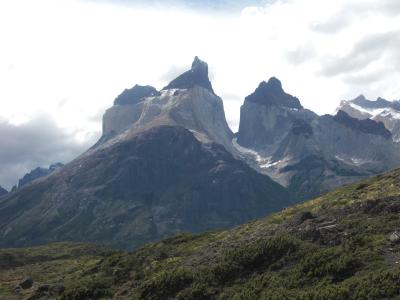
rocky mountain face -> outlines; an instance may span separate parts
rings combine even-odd
[[[378,98],[378,99],[374,101],[368,100],[361,94],[360,96],[352,100],[343,100],[337,109],[337,111],[341,111],[345,112],[352,117],[356,118],[361,120],[370,119],[374,120],[378,122],[382,122],[386,128],[392,133],[392,137],[395,142],[400,142],[400,101],[388,101],[382,98]]]
[[[4,196],[4,195],[8,194],[8,191],[0,186],[0,197]]]
[[[99,144],[101,144],[121,133],[125,136],[153,127],[163,125],[182,126],[193,132],[198,139],[208,143],[213,142],[223,145],[226,149],[232,153],[235,151],[231,142],[233,135],[226,121],[225,116],[222,99],[214,94],[211,84],[208,78],[208,65],[196,57],[190,70],[181,75],[175,79],[161,91],[155,93],[154,88],[148,87],[144,90],[143,87],[136,86],[128,92],[135,95],[134,100],[130,101],[124,101],[124,105],[117,99],[112,107],[107,110],[103,118],[103,136]]]
[[[266,176],[259,173],[231,154],[236,151],[231,142],[233,135],[226,122],[221,99],[215,95],[208,83],[207,64],[196,58],[190,70],[177,78],[159,92],[148,86],[136,86],[122,93],[104,115],[103,136],[98,143],[82,155],[56,172],[40,180],[35,180],[0,200],[0,246],[15,246],[32,245],[55,241],[88,241],[109,244],[121,248],[132,248],[182,232],[196,232],[233,226],[283,208],[291,203],[288,192],[281,186]]]
[[[400,150],[399,145],[392,141],[392,134],[383,124],[371,119],[359,119],[352,117],[344,111],[340,111],[334,116],[326,115],[321,117],[302,107],[298,99],[288,94],[284,91],[280,82],[276,78],[272,78],[267,82],[262,82],[253,94],[249,95],[241,108],[241,113],[239,130],[234,141],[236,148],[247,162],[260,172],[268,175],[278,182],[285,186],[296,195],[297,199],[306,199],[332,189],[337,186],[353,182],[365,177],[399,166]]]
[[[19,180],[18,186],[19,188],[35,180],[48,175],[60,168],[64,166],[64,164],[60,163],[56,163],[51,165],[50,164],[49,168],[38,167],[26,174],[20,179]]]
[[[392,139],[392,133],[387,129],[385,127],[383,123],[374,121],[370,119],[365,119],[359,120],[352,117],[343,111],[339,110],[335,116],[334,115],[334,120],[339,123],[340,123],[346,127],[360,131],[367,134],[372,134],[376,135],[381,136],[387,139]]]
[[[303,109],[298,99],[284,92],[281,83],[276,78],[272,78],[267,82],[262,82],[257,88],[254,93],[246,97],[241,109],[239,130],[237,134],[237,142],[241,145],[250,148],[258,149],[259,147],[267,144],[276,143],[280,141],[284,138],[283,134],[291,131],[293,121],[299,119],[309,121],[318,116],[311,111]]]
[[[168,84],[163,90],[176,89],[189,89],[195,87],[193,86],[198,86],[202,87],[206,89],[212,93],[214,93],[211,83],[208,77],[208,65],[202,61],[196,56],[192,64],[191,69],[179,76]]]
[[[286,209],[279,213],[227,230],[210,232],[199,235],[183,234],[152,244],[132,252],[114,251],[93,245],[61,243],[32,248],[14,249],[0,249],[0,280],[3,284],[0,290],[0,299],[14,294],[16,299],[20,299],[15,293],[16,289],[22,290],[28,273],[34,284],[19,294],[30,299],[242,299],[250,300],[257,299],[397,299],[400,295],[399,287],[400,273],[399,263],[400,255],[400,171],[396,170],[353,185],[338,189],[315,199]]]
[[[142,101],[142,99],[146,98],[147,97],[158,96],[161,94],[153,87],[148,85],[146,86],[141,86],[136,84],[133,88],[129,89],[125,89],[114,101],[114,105],[129,105],[136,104]]]

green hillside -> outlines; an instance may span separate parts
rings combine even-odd
[[[396,170],[353,185],[344,187],[320,197],[259,220],[228,230],[195,235],[183,234],[157,243],[151,244],[131,253],[110,250],[92,245],[72,244],[58,244],[28,249],[0,249],[0,299],[11,299],[238,299],[400,299],[400,232],[400,199],[400,170]],[[15,285],[27,277],[33,278],[32,288],[15,290]]]

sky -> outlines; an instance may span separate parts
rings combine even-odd
[[[101,117],[105,110],[122,91],[137,84],[148,84],[160,89],[175,77],[187,69],[196,55],[209,64],[210,76],[215,92],[223,99],[227,120],[233,131],[238,130],[239,110],[244,98],[254,90],[260,82],[274,76],[279,78],[287,92],[298,97],[303,105],[319,114],[333,113],[342,99],[352,99],[361,94],[372,100],[381,97],[390,100],[400,99],[400,0],[268,0],[222,1],[178,0],[172,1],[138,0],[0,0],[0,185],[9,189],[26,172],[38,166],[47,166],[55,162],[68,162],[94,144],[101,134]]]

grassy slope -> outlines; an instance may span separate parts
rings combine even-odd
[[[54,260],[26,261],[22,266],[0,271],[0,297],[37,299],[48,294],[51,298],[72,299],[106,298],[125,299],[304,299],[385,299],[400,298],[400,244],[393,244],[388,239],[389,234],[400,229],[400,169],[359,183],[342,188],[315,199],[285,210],[272,216],[243,225],[231,230],[207,233],[196,236],[185,234],[146,246],[132,253],[118,252],[102,250],[97,253],[81,251],[71,256]],[[19,296],[12,293],[11,287],[28,274],[36,281],[36,285]],[[45,253],[54,247],[58,247],[65,253],[70,253],[72,248],[90,246],[63,244],[39,247],[34,250]],[[44,283],[62,285],[65,289],[61,294],[51,289],[44,290],[37,287]],[[5,253],[19,257],[18,253],[31,250],[11,250],[0,251],[0,264]]]
[[[57,243],[39,247],[25,248],[20,248],[0,249],[0,299],[23,299],[28,298],[40,287],[50,282],[54,288],[65,283],[71,277],[75,278],[84,269],[89,268],[95,265],[103,258],[117,252],[101,246],[90,244],[68,243]],[[33,288],[26,290],[22,290],[19,294],[12,292],[15,286],[27,277],[31,277],[34,282]]]

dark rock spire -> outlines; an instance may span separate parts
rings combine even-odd
[[[188,89],[193,87],[196,85],[203,87],[209,90],[214,93],[211,83],[208,76],[208,67],[207,63],[201,60],[196,56],[192,64],[191,69],[182,74],[168,84],[163,90],[170,89],[176,89],[174,88],[183,89]]]
[[[245,101],[253,102],[255,103],[269,105],[280,106],[298,109],[302,109],[303,108],[298,98],[292,96],[288,94],[283,90],[281,82],[277,78],[271,77],[268,82],[262,81],[254,92],[250,95],[246,97]]]

